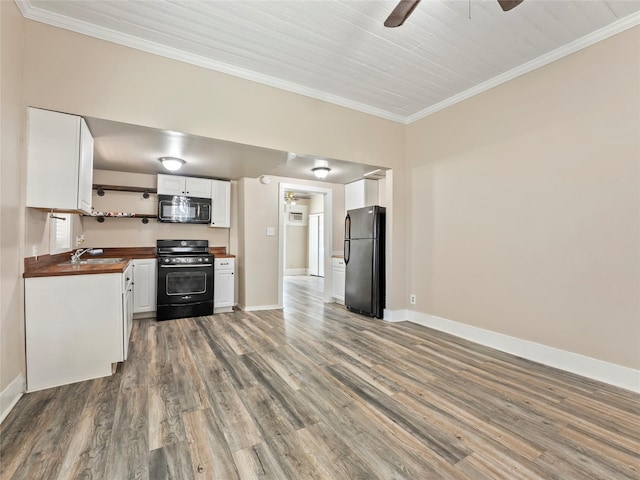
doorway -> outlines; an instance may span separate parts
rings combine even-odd
[[[325,302],[331,302],[331,275],[325,275],[325,272],[331,272],[330,267],[332,247],[332,190],[328,188],[299,184],[279,183],[279,250],[278,273],[278,307],[283,308],[283,300],[285,269],[286,241],[287,237],[286,228],[288,219],[287,212],[292,209],[287,207],[287,202],[285,198],[285,193],[290,192],[308,195],[315,195],[321,197],[322,212],[313,212],[314,214],[307,216],[307,227],[308,231],[314,230],[315,243],[312,237],[307,243],[308,255],[308,260],[316,264],[310,268],[308,262],[305,273],[309,276],[310,272],[315,272],[322,287],[322,297]],[[315,226],[310,225],[315,221]]]

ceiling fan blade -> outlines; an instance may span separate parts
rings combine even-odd
[[[420,0],[401,0],[391,13],[384,23],[384,27],[392,27],[390,28],[401,26],[410,15],[416,7],[420,2]]]
[[[503,10],[504,11],[508,11],[514,8],[524,1],[522,0],[497,0]]]

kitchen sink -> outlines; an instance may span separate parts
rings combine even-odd
[[[123,262],[125,258],[91,258],[89,259],[83,259],[76,263],[75,264],[70,261],[62,262],[61,265],[96,265],[113,264]]]

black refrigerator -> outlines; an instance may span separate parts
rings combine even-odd
[[[371,206],[348,211],[345,220],[344,258],[346,267],[345,288],[345,305],[351,311],[377,318],[383,318],[385,303],[385,207]]]

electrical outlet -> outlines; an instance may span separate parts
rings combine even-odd
[[[411,294],[410,297],[410,304],[411,304],[415,305],[416,303],[416,296],[415,294]]]
[[[32,255],[33,257],[37,257],[38,255],[38,247],[34,245],[32,247]]]

